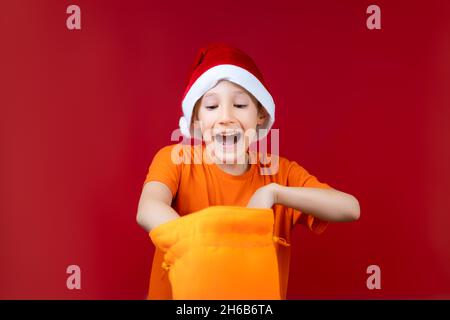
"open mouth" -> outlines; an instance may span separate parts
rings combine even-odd
[[[241,138],[242,136],[241,132],[239,132],[235,131],[237,132],[221,133],[217,133],[214,137],[216,143],[221,144],[224,146],[227,146],[236,145]]]

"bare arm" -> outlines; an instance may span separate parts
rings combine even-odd
[[[152,181],[145,184],[142,191],[138,206],[138,210],[136,220],[138,224],[148,232],[163,223],[179,218],[178,214],[171,206],[172,198],[172,194],[169,188],[163,183],[155,181]]]
[[[358,200],[353,196],[349,194],[333,189],[312,188],[294,187],[278,186],[276,194],[276,202],[286,206],[300,210],[300,211],[309,213],[323,220],[334,222],[342,222],[358,220],[360,215],[360,208]]]
[[[270,208],[275,204],[279,204],[305,212],[324,220],[332,222],[341,222],[358,220],[360,215],[360,208],[358,200],[352,195],[333,189],[310,188],[300,187],[289,187],[280,185],[275,183],[271,183],[262,187],[257,190],[248,203],[248,207],[265,208]]]

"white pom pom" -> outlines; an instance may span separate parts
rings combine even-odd
[[[190,138],[190,127],[187,122],[184,116],[182,116],[181,118],[180,116],[179,124],[180,130],[183,135],[188,138]]]

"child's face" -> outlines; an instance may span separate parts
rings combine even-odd
[[[228,81],[222,80],[214,87],[204,94],[197,104],[194,113],[194,120],[199,122],[200,127],[203,139],[207,147],[214,152],[215,158],[223,163],[235,163],[246,153],[251,142],[255,140],[257,125],[262,125],[265,121],[267,116],[262,107],[258,109],[258,102],[253,96],[240,86]]]

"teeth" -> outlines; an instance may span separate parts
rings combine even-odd
[[[217,134],[214,136],[216,141],[224,145],[229,144],[236,144],[239,139],[241,135],[239,132],[235,132],[233,133],[225,133],[227,134],[221,133]]]
[[[223,131],[225,132],[220,132],[216,133],[216,135],[229,136],[235,135],[239,134],[239,131]]]

